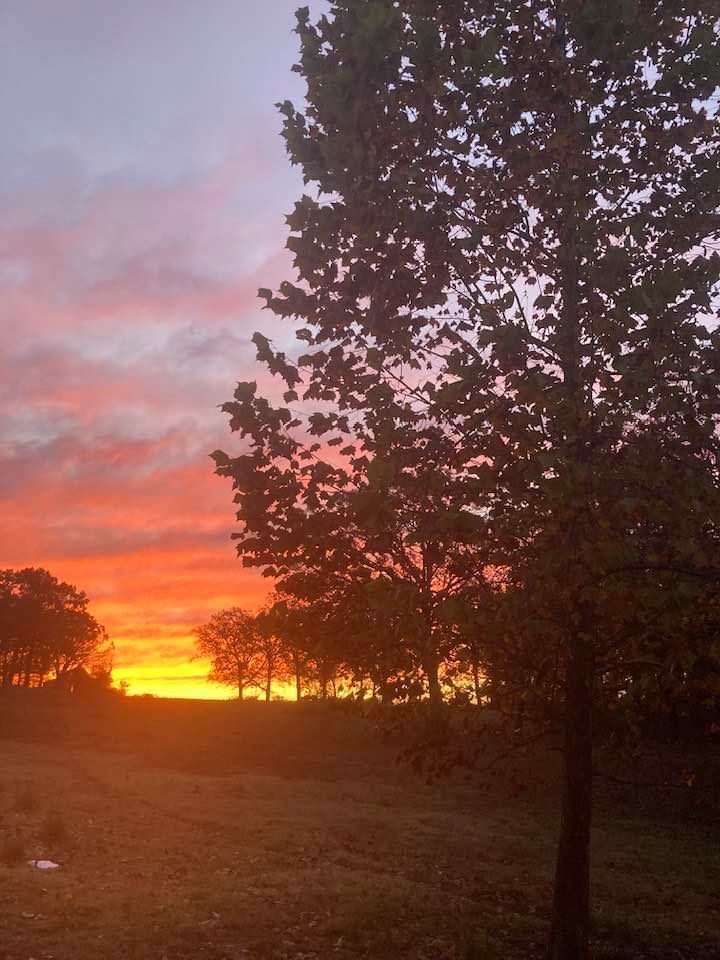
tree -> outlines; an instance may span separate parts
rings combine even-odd
[[[237,688],[238,700],[243,701],[245,692],[250,688],[262,686],[265,670],[261,634],[255,617],[237,606],[214,613],[207,623],[195,629],[197,655],[209,659],[211,663],[208,681]]]
[[[289,674],[285,648],[282,637],[277,633],[278,620],[273,614],[274,598],[271,597],[267,607],[257,616],[256,621],[260,638],[260,650],[264,664],[264,693],[267,704],[271,701],[273,682],[286,679]]]
[[[495,678],[496,672],[490,668],[489,656],[498,646],[496,634],[500,598],[491,576],[487,576],[475,589],[466,591],[455,598],[455,602],[446,609],[447,629],[455,633],[453,670],[464,683],[470,682],[474,701],[477,706],[481,706],[489,693],[486,683],[488,676]]]
[[[110,683],[112,664],[112,647],[108,642],[107,634],[104,628],[84,610],[65,608],[57,625],[52,652],[53,669],[57,678],[69,671],[86,665],[93,676],[101,677],[106,685]]]
[[[0,684],[25,686],[42,685],[49,676],[60,677],[66,672],[83,667],[94,673],[109,675],[112,668],[112,649],[104,627],[89,613],[87,596],[72,585],[62,582],[40,567],[0,571]]]
[[[357,581],[352,590],[345,589],[338,599],[339,614],[338,618],[343,660],[346,670],[362,685],[369,680],[372,695],[385,703],[416,696],[422,689],[422,667],[414,655],[415,647],[412,626],[412,607],[407,602],[407,592],[402,585],[385,578]]]
[[[458,468],[456,437],[427,421],[424,410],[417,408],[415,392],[381,370],[364,374],[363,410],[356,401],[340,413],[311,414],[309,436],[291,436],[293,421],[287,409],[275,415],[264,398],[256,396],[255,383],[239,383],[234,401],[224,405],[234,428],[252,439],[254,453],[235,459],[216,451],[217,472],[233,478],[244,529],[235,535],[245,561],[264,566],[267,574],[279,577],[278,589],[314,603],[315,630],[341,606],[357,608],[364,590],[366,607],[384,593],[403,619],[403,642],[424,674],[431,703],[442,702],[440,670],[451,634],[446,628],[445,607],[485,578],[479,552],[486,524],[476,511],[466,509],[467,485]],[[320,455],[314,435],[329,433],[332,458]],[[346,359],[347,369],[358,367],[358,353]],[[328,650],[330,628],[316,648]],[[288,381],[297,386],[300,374],[291,373]]]
[[[714,102],[720,81],[717,45],[720,17],[717,2],[635,2],[468,0],[333,0],[330,14],[311,24],[307,8],[299,10],[300,72],[308,84],[306,112],[282,103],[288,152],[317,194],[303,197],[288,220],[298,280],[261,293],[274,314],[301,320],[298,337],[309,346],[296,365],[257,334],[258,357],[288,385],[284,403],[315,402],[305,430],[339,449],[303,474],[301,458],[322,450],[289,437],[303,422],[285,406],[275,407],[242,384],[230,406],[231,426],[252,438],[251,454],[237,458],[217,455],[219,472],[234,476],[244,528],[239,545],[246,560],[283,575],[298,536],[333,558],[336,526],[321,527],[333,506],[331,490],[357,468],[370,483],[373,510],[389,488],[381,478],[403,471],[407,446],[422,450],[429,476],[445,477],[456,517],[482,518],[491,551],[476,561],[505,571],[509,610],[535,622],[537,669],[554,662],[565,731],[565,778],[549,958],[579,960],[588,954],[589,854],[594,710],[607,689],[605,660],[626,664],[635,650],[629,623],[646,636],[689,612],[703,579],[717,577],[719,338],[707,325],[720,272],[717,248],[720,136]],[[274,538],[273,522],[292,500],[292,536]],[[375,415],[384,401],[395,438],[384,447]],[[503,649],[528,651],[527,634]]]
[[[306,612],[299,604],[286,597],[276,596],[264,616],[268,629],[277,637],[281,646],[282,656],[288,677],[294,681],[297,702],[301,700],[307,677],[310,656]]]
[[[294,664],[297,699],[300,699],[301,687],[319,695],[322,700],[335,695],[338,673],[343,667],[342,650],[338,642],[339,635],[338,624],[335,618],[337,612],[332,595],[327,589],[317,590],[317,577],[304,577],[305,585],[303,589],[287,595],[292,601],[280,601],[276,607],[276,617],[280,631],[279,636],[289,662]],[[316,587],[309,592],[308,583],[314,581]]]

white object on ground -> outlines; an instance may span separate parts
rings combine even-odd
[[[51,870],[58,869],[61,865],[50,860],[40,860],[30,860],[28,864],[32,866],[42,870]]]

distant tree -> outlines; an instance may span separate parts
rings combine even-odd
[[[112,648],[104,628],[88,611],[88,597],[72,585],[62,582],[40,567],[0,571],[0,684],[26,686],[41,685],[50,676],[57,678],[74,669],[85,668],[92,674],[103,672],[109,676],[112,669]]]
[[[273,683],[283,681],[290,676],[290,669],[287,661],[285,645],[282,638],[277,632],[278,618],[273,615],[272,610],[277,598],[271,597],[266,607],[260,612],[256,618],[260,639],[260,650],[263,658],[264,674],[264,694],[266,702],[270,702],[272,695]]]
[[[324,687],[318,682],[324,672],[329,679],[339,674],[345,685],[363,690],[368,683],[373,695],[388,703],[397,699],[416,698],[422,694],[426,660],[422,656],[426,646],[417,642],[418,634],[424,635],[422,618],[419,631],[415,589],[401,578],[373,577],[361,567],[354,570],[344,569],[342,576],[303,569],[283,579],[283,589],[303,604],[306,644],[309,651],[309,673],[315,677],[322,697]],[[441,644],[439,622],[434,642]]]
[[[238,607],[233,607],[214,614],[207,623],[195,629],[197,655],[209,659],[211,664],[208,681],[226,686],[233,686],[237,689],[238,699],[242,701],[247,690],[254,687],[261,687],[264,681],[265,669],[261,632],[254,616]]]
[[[288,678],[294,683],[297,702],[301,700],[307,682],[311,643],[309,636],[306,610],[293,598],[275,595],[264,615],[267,627],[279,641]]]
[[[489,699],[490,688],[487,682],[489,677],[495,677],[495,672],[489,669],[489,658],[498,646],[497,626],[499,608],[502,601],[501,593],[493,582],[492,575],[488,574],[481,582],[476,582],[473,587],[459,594],[444,610],[445,628],[453,634],[453,659],[448,671],[463,686],[469,685],[475,704],[479,706]]]
[[[285,677],[286,672],[283,646],[280,640],[272,633],[266,633],[261,627],[261,648],[264,664],[264,691],[265,701],[269,703],[272,696],[273,684],[282,681]]]
[[[325,584],[321,586],[315,576],[304,575],[284,583],[282,593],[277,594],[266,615],[280,646],[286,677],[294,681],[296,697],[299,701],[304,695],[317,696],[323,700],[338,694],[338,681],[344,685],[352,671],[347,659],[349,619],[347,609],[338,610],[334,603],[335,599]]]
[[[91,675],[108,685],[111,680],[113,651],[104,628],[84,610],[71,610],[65,609],[58,626],[52,651],[53,667],[56,678],[67,671],[80,667],[87,667]]]
[[[403,601],[403,585],[381,578],[360,580],[350,589],[346,589],[337,601],[341,616],[342,657],[347,670],[360,684],[369,683],[372,696],[386,703],[417,696],[423,689],[423,668],[417,656],[412,627],[412,615]]]
[[[306,565],[346,560],[334,499],[358,470],[369,486],[371,514],[394,502],[393,481],[408,470],[403,431],[432,478],[449,483],[450,523],[484,518],[493,556],[476,558],[506,571],[507,610],[517,612],[491,659],[504,662],[508,681],[522,674],[526,654],[542,679],[552,663],[564,730],[565,781],[548,957],[552,960],[583,960],[588,954],[593,719],[598,701],[613,688],[603,672],[608,662],[630,662],[636,648],[631,623],[649,638],[652,624],[665,636],[681,611],[689,617],[703,577],[716,576],[718,509],[720,337],[707,323],[719,282],[720,132],[717,116],[720,16],[716,2],[658,2],[399,0],[331,0],[329,14],[311,24],[307,7],[297,13],[302,56],[296,69],[307,81],[307,110],[282,103],[288,151],[314,189],[288,217],[298,279],[261,294],[275,315],[295,318],[307,352],[295,364],[257,335],[258,357],[287,384],[284,406],[273,406],[242,384],[228,410],[233,428],[253,437],[249,456],[216,458],[220,472],[234,477],[246,530],[240,541],[244,558],[284,574],[288,561],[307,545]],[[288,404],[315,403],[305,426]],[[301,428],[319,438],[317,447],[288,436]],[[339,449],[312,466],[324,440]],[[413,545],[420,557],[432,536]],[[358,551],[375,556],[371,540]]]
[[[274,616],[282,645],[289,663],[294,665],[297,700],[302,689],[309,693],[316,694],[323,700],[336,695],[336,683],[339,670],[343,668],[342,653],[338,643],[344,631],[334,618],[335,608],[326,589],[317,591],[317,579],[305,577],[305,588],[296,594],[286,593],[285,599],[276,604]],[[309,594],[307,585],[311,580],[316,586]]]

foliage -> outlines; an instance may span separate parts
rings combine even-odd
[[[566,781],[550,957],[577,958],[587,954],[593,714],[641,690],[647,675],[635,667],[661,644],[668,675],[687,677],[691,635],[702,659],[710,634],[688,626],[718,575],[720,335],[709,321],[719,280],[720,135],[717,119],[720,13],[717,2],[512,2],[336,0],[315,25],[305,7],[297,14],[302,56],[296,69],[307,81],[307,108],[280,104],[289,154],[312,188],[288,218],[297,280],[260,293],[273,314],[298,321],[304,353],[295,361],[256,333],[257,358],[286,386],[282,405],[257,395],[256,384],[240,384],[225,412],[250,449],[238,457],[216,452],[217,472],[233,478],[242,527],[237,536],[243,560],[295,585],[295,575],[326,579],[329,591],[390,584],[406,598],[407,650],[427,661],[450,658],[464,620],[447,633],[435,606],[468,591],[476,607],[492,578],[492,629],[483,636],[483,668],[495,688],[533,696],[565,725]],[[425,662],[430,689],[436,669]]]
[[[85,668],[108,684],[112,668],[112,648],[104,628],[88,611],[88,597],[72,585],[62,582],[40,567],[19,570],[0,570],[0,685],[39,686],[51,677],[58,679],[78,668]]]
[[[246,690],[261,685],[264,673],[261,646],[261,636],[254,617],[240,608],[234,607],[214,613],[207,623],[196,628],[196,644],[198,655],[211,660],[211,668],[208,678],[210,682],[236,687],[240,701]]]
[[[310,670],[311,653],[312,643],[309,623],[304,610],[300,605],[278,596],[272,599],[267,608],[261,613],[262,629],[268,635],[277,638],[280,644],[284,678],[294,682],[297,701],[301,700]]]

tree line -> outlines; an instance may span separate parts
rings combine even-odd
[[[446,602],[431,635],[416,627],[423,621],[422,599],[407,586],[382,577],[367,582],[362,590],[308,598],[306,577],[302,591],[295,580],[264,609],[257,615],[237,607],[219,611],[195,631],[197,656],[211,661],[208,681],[235,689],[240,700],[260,694],[268,703],[274,695],[288,698],[375,700],[387,704],[427,702],[489,707],[515,728],[542,725],[554,730],[562,714],[562,677],[556,652],[536,643],[541,629],[527,621],[527,598],[522,588],[508,588],[504,580],[486,582],[476,592],[468,589]],[[665,621],[664,629],[643,630],[640,625],[629,650],[622,649],[622,640],[604,648],[605,666],[599,670],[594,709],[596,727],[614,735],[704,735],[716,729],[720,718],[720,596],[714,583],[695,593],[691,611]]]
[[[57,680],[81,668],[109,687],[112,671],[112,647],[105,629],[89,611],[88,596],[74,586],[59,580],[43,568],[0,569],[0,686],[41,687],[49,680]]]
[[[306,698],[320,699],[363,695],[364,687],[339,658],[337,643],[338,634],[325,643],[317,630],[316,611],[302,606],[289,598],[277,598],[257,615],[237,607],[218,611],[204,624],[195,629],[197,657],[209,660],[211,665],[208,681],[235,689],[240,702],[250,695],[261,694],[268,703],[274,694],[282,696],[285,688],[291,688],[297,701]]]
[[[273,683],[284,680],[287,673],[286,663],[280,645],[275,637],[263,627],[262,617],[254,615],[238,607],[234,607],[216,612],[209,621],[196,629],[196,640],[197,656],[211,660],[211,669],[207,679],[211,682],[235,688],[240,702],[250,690],[262,690],[267,702],[271,700]]]
[[[281,394],[259,395],[256,383],[240,383],[224,409],[244,445],[239,454],[214,453],[218,473],[233,480],[240,527],[236,535],[243,563],[260,567],[310,617],[321,648],[388,691],[420,681],[437,709],[456,673],[540,723],[549,719],[563,731],[565,779],[548,957],[554,960],[587,958],[593,753],[608,714],[634,721],[645,710],[678,709],[718,717],[718,661],[720,337],[714,320],[720,276],[720,133],[718,117],[720,15],[714,2],[605,3],[570,0],[469,2],[465,0],[331,0],[328,13],[313,23],[306,7],[297,12],[301,54],[296,69],[308,85],[305,107],[281,103],[287,149],[309,188],[288,218],[295,277],[260,294],[271,313],[294,322],[299,349],[290,356],[257,332],[257,357],[281,386]]]

